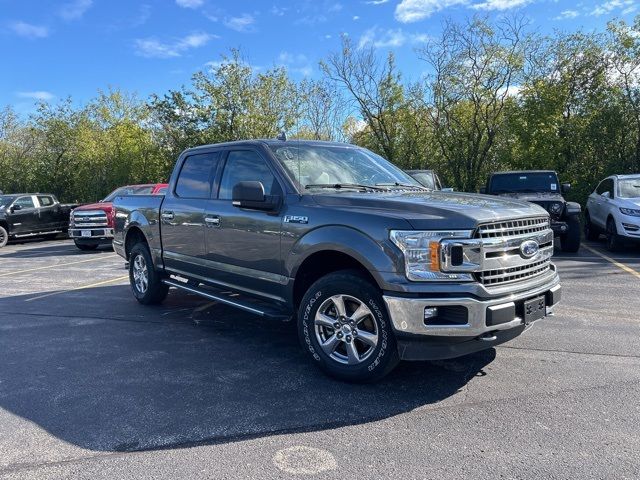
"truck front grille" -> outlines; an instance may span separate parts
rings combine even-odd
[[[495,238],[517,236],[542,232],[550,227],[549,218],[545,217],[539,217],[537,218],[521,219],[482,225],[478,228],[477,235],[478,238]]]
[[[96,210],[94,211],[82,211],[74,212],[73,219],[71,223],[73,228],[104,228],[109,226],[107,216],[105,212],[100,210]]]
[[[551,257],[553,253],[553,235],[548,217],[535,217],[529,218],[490,223],[479,226],[476,236],[482,243],[482,250],[481,270],[475,273],[476,280],[486,286],[491,287],[528,280],[546,273],[551,269]],[[539,246],[539,252],[530,259],[524,258],[520,253],[520,245],[527,240],[535,240]]]

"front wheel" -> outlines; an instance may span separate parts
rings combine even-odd
[[[4,226],[0,226],[0,248],[6,246],[9,239],[9,235],[7,230]]]
[[[568,218],[568,230],[565,234],[561,235],[561,248],[563,252],[575,253],[578,252],[580,246],[581,240],[580,222],[577,215],[573,215]]]
[[[613,218],[609,218],[607,222],[606,233],[606,246],[609,251],[614,252],[621,250],[624,246],[624,242],[622,238],[618,235],[616,226],[615,222]]]
[[[163,283],[160,274],[155,270],[148,246],[144,243],[138,243],[132,249],[129,258],[129,278],[132,291],[136,299],[142,304],[146,305],[162,303],[168,294],[169,286]]]
[[[324,372],[331,376],[341,380],[361,383],[379,380],[392,370],[399,361],[397,346],[390,319],[379,291],[375,286],[356,271],[346,270],[329,274],[316,281],[307,291],[301,303],[298,314],[298,328],[300,340],[304,348]]]

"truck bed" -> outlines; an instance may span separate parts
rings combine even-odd
[[[126,229],[135,226],[139,227],[144,233],[149,242],[149,245],[152,255],[161,255],[160,216],[160,211],[164,196],[160,195],[133,195],[129,196],[122,196],[116,197],[113,201],[113,206],[115,214],[115,223],[113,244],[116,249],[125,247],[124,242],[124,233]]]

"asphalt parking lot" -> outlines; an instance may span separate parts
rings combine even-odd
[[[175,291],[161,307],[140,307],[130,293],[123,260],[110,251],[80,252],[67,240],[8,245],[0,253],[0,477],[5,478],[443,478],[640,478],[640,248],[611,256],[600,243],[589,243],[576,255],[557,254],[556,260],[564,285],[563,301],[553,317],[547,318],[516,340],[492,350],[446,362],[404,363],[380,384],[360,386],[340,383],[323,376],[303,355],[291,323],[273,323]]]

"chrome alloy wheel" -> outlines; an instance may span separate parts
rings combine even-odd
[[[356,365],[365,361],[374,351],[378,343],[378,328],[372,312],[363,302],[354,297],[346,295],[334,295],[324,301],[317,311],[314,321],[316,338],[324,352],[333,360],[343,364]]]
[[[142,255],[137,255],[133,262],[133,277],[135,286],[139,293],[144,294],[147,290],[149,283],[149,274],[147,265],[145,260]]]

